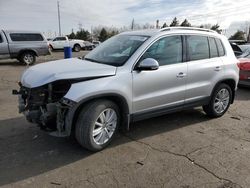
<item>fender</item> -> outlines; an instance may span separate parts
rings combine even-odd
[[[39,56],[38,55],[37,51],[33,49],[27,49],[29,48],[25,49],[22,49],[22,50],[18,52],[17,56],[20,56],[23,52],[28,51],[34,52],[35,56]]]
[[[210,95],[210,99],[214,91],[219,84],[224,83],[229,85],[232,91],[232,97],[231,104],[235,103],[234,102],[235,96],[235,92],[237,88],[236,87],[236,83],[234,79],[223,79],[216,83]]]
[[[129,107],[127,101],[124,97],[119,94],[115,93],[104,93],[106,94],[101,94],[92,96],[87,98],[82,99],[80,102],[76,103],[73,104],[72,107],[70,107],[67,114],[65,118],[65,132],[67,136],[69,136],[73,133],[72,132],[74,129],[75,124],[77,120],[77,117],[79,113],[83,106],[90,102],[94,100],[105,98],[105,99],[109,99],[115,102],[119,107],[122,113],[121,114],[121,119],[122,123],[121,124],[122,128],[129,130],[130,118]],[[63,100],[69,100],[65,98],[64,98]]]

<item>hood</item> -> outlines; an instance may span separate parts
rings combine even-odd
[[[26,87],[31,88],[38,87],[54,81],[61,80],[69,79],[86,78],[96,77],[109,76],[115,75],[116,71],[116,67],[108,65],[90,62],[88,61],[75,58],[70,58],[72,59],[66,59],[48,62],[49,63],[42,63],[31,67],[26,70],[23,74],[21,80],[22,85]]]

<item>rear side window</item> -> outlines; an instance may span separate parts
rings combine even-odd
[[[182,41],[181,36],[168,36],[157,41],[150,47],[148,49],[143,55],[140,61],[147,58],[152,58],[158,61],[160,66],[161,66],[178,63],[182,62]]]
[[[209,51],[208,38],[204,36],[195,36],[191,35],[193,36],[187,36],[187,40],[189,56],[189,60],[192,61],[197,60],[208,59],[209,57]]]
[[[216,38],[215,41],[216,39],[216,43],[218,48],[219,56],[224,56],[225,55],[225,51],[223,46],[221,40]]]
[[[65,41],[66,39],[66,37],[58,37],[53,40],[54,41]]]
[[[25,33],[11,33],[10,36],[11,40],[14,41],[42,41],[44,40],[41,34]]]
[[[209,37],[209,41],[210,51],[210,57],[212,58],[220,56],[218,54],[217,46],[214,38]]]
[[[3,41],[1,34],[0,35],[0,43],[4,42]]]

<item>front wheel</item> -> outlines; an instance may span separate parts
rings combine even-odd
[[[75,136],[80,145],[89,150],[94,151],[98,151],[104,148],[110,143],[114,136],[117,131],[120,121],[120,114],[119,109],[117,105],[111,101],[107,100],[98,100],[87,105],[83,108],[79,114],[75,129]]]
[[[216,118],[217,117],[221,117],[228,109],[231,103],[232,99],[232,91],[230,87],[226,84],[220,84],[214,91],[211,97],[211,99],[208,105],[203,106],[203,110],[205,111],[208,116]]]

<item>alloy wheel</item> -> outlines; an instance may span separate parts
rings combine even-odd
[[[224,112],[227,108],[229,104],[230,100],[230,95],[229,91],[225,88],[224,88],[220,90],[219,91],[216,96],[214,102],[214,109],[216,113],[220,113],[219,114]]]
[[[99,145],[101,145],[107,143],[110,139],[114,133],[116,129],[117,123],[117,116],[116,111],[110,108],[108,108],[103,111],[102,111],[95,122],[95,123],[92,134],[94,142]]]

